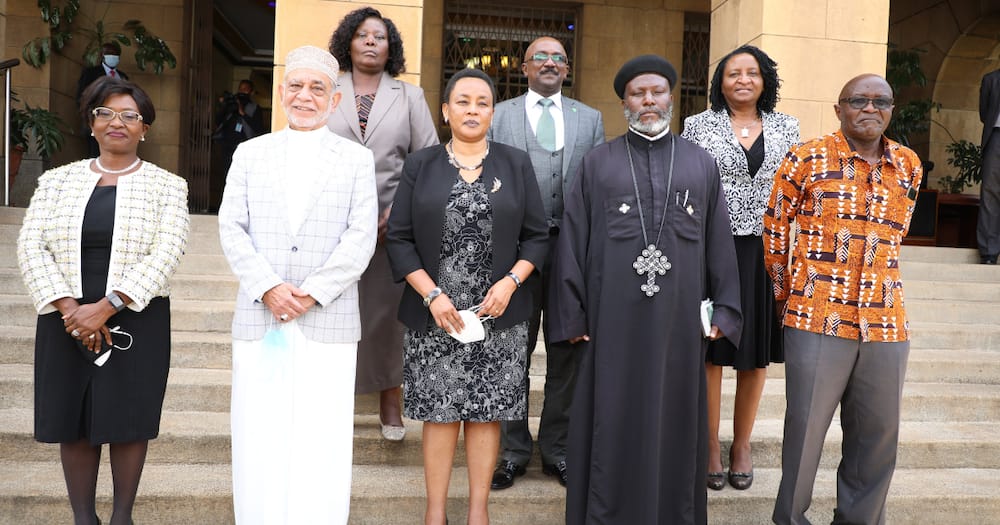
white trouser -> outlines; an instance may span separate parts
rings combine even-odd
[[[309,341],[293,321],[280,328],[286,342],[283,348],[260,341],[233,341],[232,404],[231,408],[233,492],[236,522],[240,525],[323,524],[346,524],[349,516],[352,468],[355,372],[357,344],[325,344]]]

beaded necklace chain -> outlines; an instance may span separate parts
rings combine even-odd
[[[453,140],[451,140],[445,145],[449,163],[454,167],[461,170],[474,171],[482,167],[486,157],[489,155],[489,144],[487,141],[487,146],[483,156],[475,166],[465,166],[460,163],[454,153],[452,145]]]

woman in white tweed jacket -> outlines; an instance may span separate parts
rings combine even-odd
[[[26,214],[18,242],[18,259],[25,283],[39,314],[35,339],[35,438],[41,442],[58,443],[75,523],[99,523],[94,501],[102,444],[109,443],[115,489],[111,524],[129,524],[149,441],[157,436],[170,359],[169,279],[177,267],[188,235],[187,181],[137,157],[137,150],[156,114],[148,96],[137,86],[121,79],[102,77],[84,92],[81,108],[100,147],[100,156],[58,167],[43,174]]]

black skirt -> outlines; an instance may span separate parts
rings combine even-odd
[[[51,443],[87,440],[93,445],[151,439],[157,437],[170,362],[170,305],[168,297],[152,299],[141,313],[126,309],[110,317],[106,324],[110,328],[116,327],[132,336],[133,342],[128,350],[113,349],[106,363],[99,367],[82,355],[74,339],[66,332],[59,311],[39,316],[35,335],[35,437],[38,441]],[[82,227],[81,264],[83,297],[77,299],[82,304],[97,302],[105,296],[114,221],[115,187],[96,187],[87,208]],[[114,343],[127,347],[128,337],[114,335]]]
[[[766,368],[769,363],[779,363],[784,361],[781,330],[775,311],[772,282],[764,267],[762,238],[758,236],[734,236],[740,280],[743,327],[739,350],[727,339],[723,338],[709,343],[705,361],[720,366],[731,366],[738,370],[751,370],[757,368]]]

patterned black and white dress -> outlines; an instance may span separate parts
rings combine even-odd
[[[486,340],[463,345],[434,324],[423,334],[408,329],[404,338],[404,412],[407,418],[438,423],[462,421],[485,422],[523,419],[526,415],[526,393],[523,387],[526,365],[527,321],[503,330],[493,330],[493,321],[485,321]],[[437,284],[459,310],[471,308],[481,303],[492,284],[492,208],[482,176],[471,184],[456,176],[445,212],[439,270]]]

